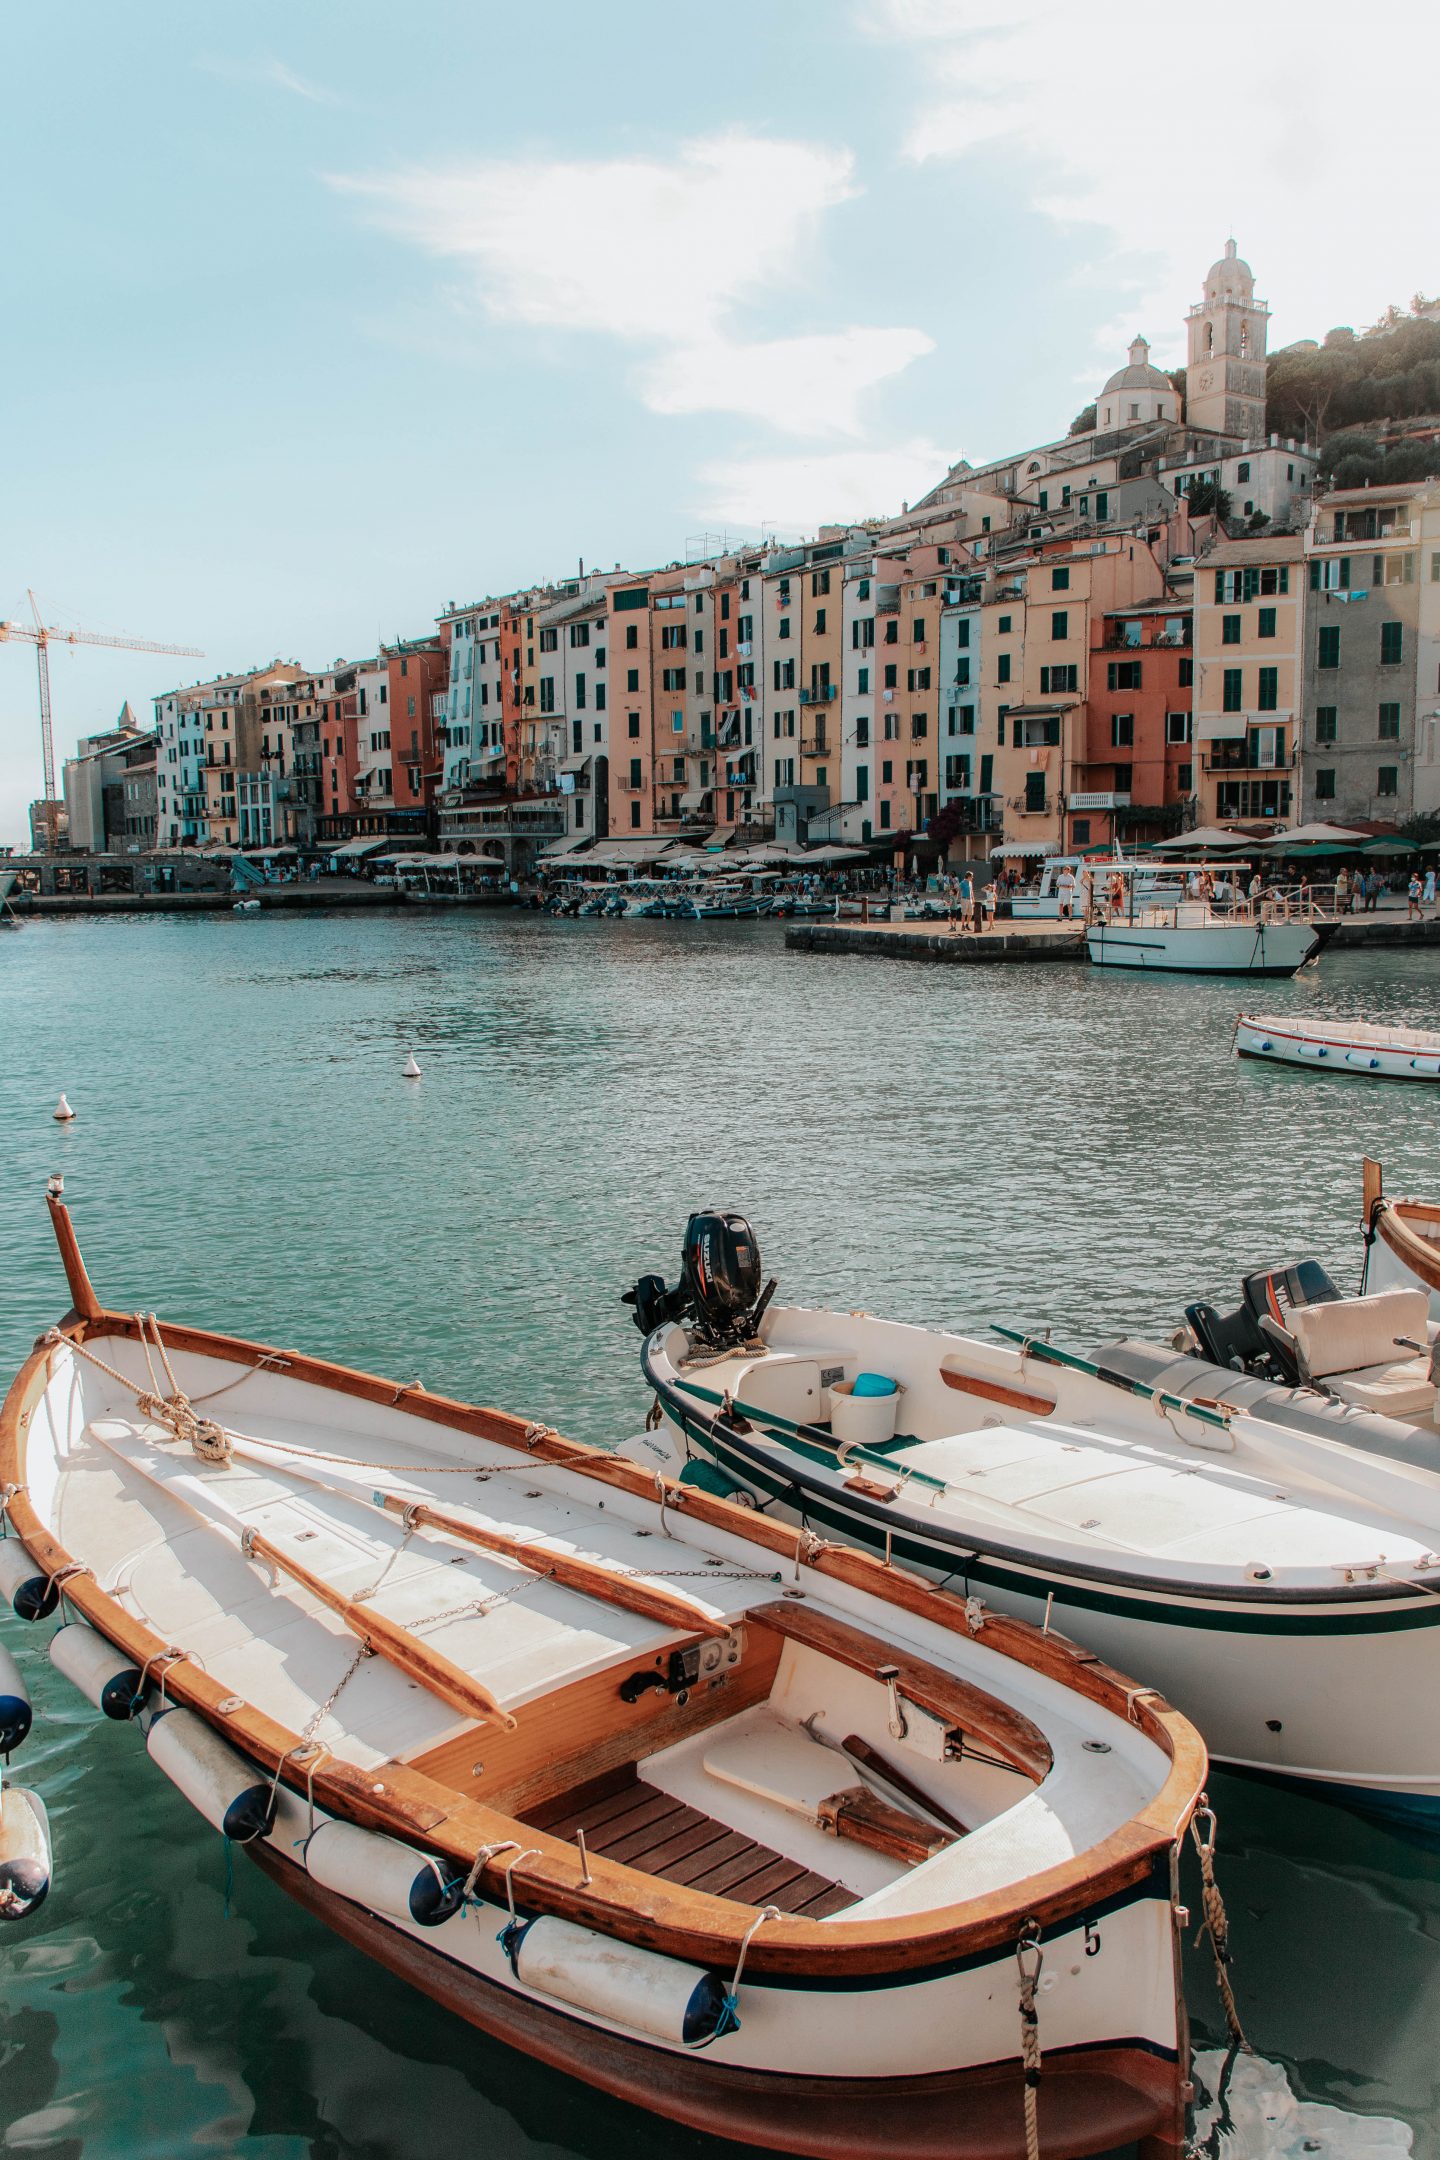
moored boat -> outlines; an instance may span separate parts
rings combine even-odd
[[[26,1360],[0,1411],[6,1589],[22,1617],[61,1619],[50,1655],[103,1716],[136,1727],[155,1769],[306,1908],[434,1999],[544,2061],[672,2119],[760,2146],[813,2155],[1080,2155],[1141,2139],[1151,2154],[1181,2151],[1187,2053],[1177,1962],[1176,1853],[1204,1783],[1205,1751],[1182,1715],[1070,1644],[890,1567],[519,1419],[256,1343],[104,1309],[93,1293],[64,1203],[50,1195],[74,1308]]]
[[[1108,1658],[1154,1676],[1198,1722],[1215,1757],[1246,1770],[1304,1780],[1368,1809],[1440,1827],[1440,1486],[1424,1343],[1408,1342],[1424,1313],[1331,1295],[1320,1321],[1289,1315],[1307,1370],[1290,1381],[1128,1338],[1081,1357],[1012,1330],[994,1343],[850,1313],[779,1306],[761,1289],[753,1239],[742,1224],[732,1256],[693,1218],[678,1286],[647,1276],[632,1294],[645,1335],[641,1366],[660,1413],[651,1459],[815,1528],[892,1556],[1031,1618],[1049,1619]],[[1322,1358],[1325,1331],[1344,1325],[1346,1348]]]
[[[1309,917],[1222,915],[1203,900],[1138,908],[1123,920],[1092,923],[1087,932],[1088,957],[1093,965],[1151,972],[1290,977],[1319,953],[1335,927]]]
[[[1440,1202],[1384,1194],[1382,1164],[1366,1157],[1363,1166],[1363,1197],[1362,1220],[1365,1252],[1362,1288],[1373,1291],[1395,1288],[1419,1288],[1427,1294],[1431,1319],[1440,1321]]]
[[[1238,1056],[1296,1065],[1314,1071],[1431,1082],[1440,1081],[1440,1033],[1350,1020],[1315,1018],[1304,1015],[1268,1016],[1240,1014],[1233,1039]]]

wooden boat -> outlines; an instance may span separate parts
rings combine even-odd
[[[1413,1404],[1436,1397],[1411,1348],[1388,1350],[1404,1369],[1359,1370],[1348,1400],[1337,1383],[1289,1385],[1170,1347],[1123,1339],[1083,1357],[1006,1328],[994,1343],[845,1312],[777,1305],[760,1295],[758,1254],[747,1271],[695,1246],[706,1218],[693,1218],[678,1287],[649,1276],[632,1293],[645,1334],[641,1365],[661,1422],[629,1450],[642,1459],[980,1593],[1010,1611],[1057,1624],[1116,1662],[1151,1675],[1197,1720],[1215,1757],[1243,1769],[1309,1781],[1352,1804],[1440,1827],[1440,1500],[1434,1425],[1417,1426]],[[1386,1344],[1417,1324],[1407,1301],[1400,1325],[1389,1311],[1344,1315],[1359,1342],[1379,1319]],[[1404,1405],[1395,1417],[1372,1407],[1387,1399]]]
[[[1151,2155],[1180,2154],[1188,2055],[1177,1962],[1176,1858],[1206,1773],[1203,1745],[1183,1716],[1077,1647],[887,1566],[516,1418],[264,1345],[101,1308],[63,1203],[49,1200],[75,1307],[26,1360],[0,1411],[0,1475],[8,1524],[0,1580],[23,1617],[61,1613],[51,1658],[105,1715],[136,1726],[155,1768],[308,1910],[440,2003],[545,2062],[679,2122],[764,2147],[824,2156],[1072,2156],[1140,2140]]]
[[[1420,1288],[1427,1292],[1431,1321],[1440,1321],[1440,1203],[1411,1197],[1391,1197],[1384,1194],[1382,1165],[1375,1159],[1363,1159],[1363,1205],[1364,1263],[1361,1288],[1371,1292],[1400,1287]]]
[[[1300,1015],[1264,1016],[1240,1014],[1234,1037],[1236,1055],[1285,1063],[1320,1072],[1435,1082],[1440,1079],[1440,1033],[1347,1020],[1326,1020]]]

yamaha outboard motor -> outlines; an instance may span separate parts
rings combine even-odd
[[[645,1275],[623,1299],[635,1307],[635,1324],[645,1335],[670,1322],[692,1320],[694,1336],[720,1349],[743,1341],[754,1334],[776,1286],[773,1279],[761,1291],[761,1265],[757,1242],[748,1220],[736,1214],[714,1210],[693,1214],[687,1223],[683,1246],[680,1283],[668,1287],[660,1275]]]

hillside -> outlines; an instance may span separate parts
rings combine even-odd
[[[1283,348],[1270,357],[1267,387],[1267,422],[1269,431],[1322,444],[1322,472],[1342,485],[1361,485],[1366,479],[1407,481],[1440,471],[1440,321],[1425,319],[1435,306],[1418,295],[1408,316],[1392,308],[1382,322],[1359,334],[1348,328],[1331,329],[1321,346],[1306,344]],[[1435,431],[1417,430],[1414,439],[1395,441],[1401,423],[1436,417]]]

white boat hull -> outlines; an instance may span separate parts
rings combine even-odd
[[[1423,1036],[1419,1032],[1365,1028],[1348,1035],[1342,1023],[1322,1022],[1308,1026],[1294,1017],[1280,1020],[1242,1014],[1236,1026],[1235,1047],[1239,1056],[1292,1065],[1315,1071],[1368,1077],[1440,1082],[1440,1036]],[[1409,1044],[1392,1038],[1409,1033],[1417,1038]]]
[[[1143,971],[1282,978],[1293,976],[1317,951],[1321,942],[1314,925],[1305,922],[1202,920],[1188,923],[1186,908],[1156,912],[1156,919],[1090,927],[1086,945],[1092,965]]]

